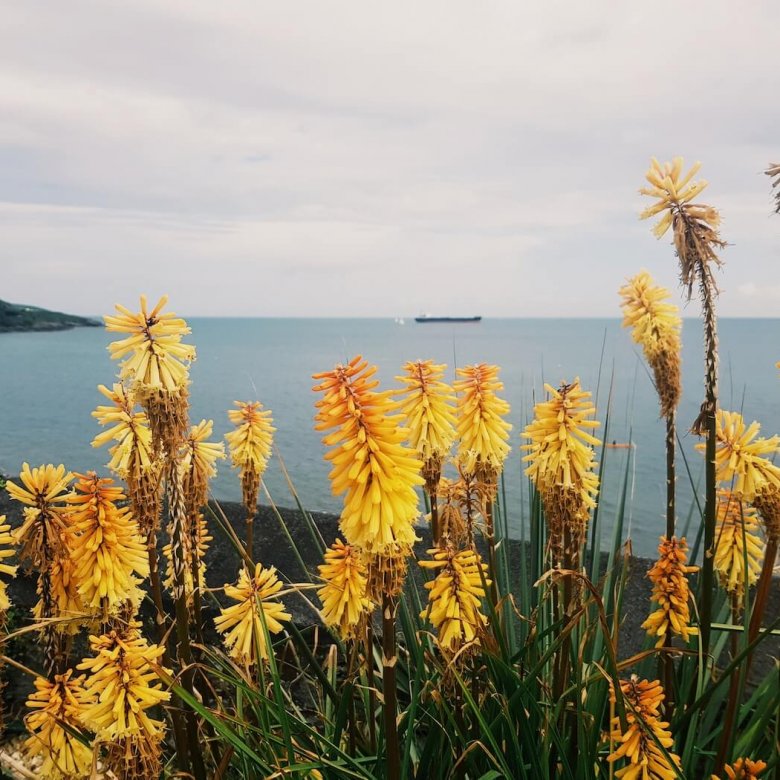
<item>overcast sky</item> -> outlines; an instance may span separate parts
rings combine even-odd
[[[746,2],[447,2],[136,0],[131,2],[27,0],[3,3],[0,48],[0,298],[79,313],[109,312],[117,301],[134,307],[141,292],[170,294],[172,308],[185,315],[288,316],[395,316],[429,312],[502,316],[616,316],[616,287],[643,266],[678,293],[672,249],[637,218],[643,198],[637,194],[651,155],[701,160],[710,185],[701,198],[722,211],[726,266],[720,276],[722,315],[780,315],[780,217],[772,216],[769,180],[760,172],[780,155],[777,58],[780,2]]]

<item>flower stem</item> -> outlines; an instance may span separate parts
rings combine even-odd
[[[778,550],[778,540],[776,536],[770,536],[767,541],[762,569],[756,588],[756,594],[748,630],[748,644],[752,643],[758,636],[766,604],[773,579],[773,572]],[[751,652],[747,659],[746,665],[749,670],[753,654]]]
[[[429,494],[431,517],[431,525],[433,544],[436,548],[440,545],[441,535],[441,530],[439,522],[438,508],[436,492],[432,489]]]
[[[382,608],[383,631],[382,636],[383,660],[383,684],[385,737],[387,761],[387,780],[400,780],[400,747],[397,726],[397,708],[396,669],[397,659],[395,626],[397,606],[395,598],[384,594]]]
[[[717,324],[714,306],[714,285],[709,276],[709,269],[700,260],[699,277],[703,311],[704,315],[706,352],[705,357],[705,399],[699,419],[694,427],[697,432],[702,432],[706,435],[705,494],[704,532],[703,538],[704,550],[701,573],[699,613],[702,654],[705,659],[709,653],[712,616],[712,604],[714,580],[714,549],[716,522],[716,417],[718,398],[718,375],[717,370],[718,352]]]
[[[666,451],[666,478],[667,490],[666,513],[666,539],[671,540],[676,531],[676,507],[675,484],[676,480],[675,467],[676,413],[673,409],[667,416],[665,445]],[[667,649],[659,663],[659,677],[664,680],[665,697],[664,708],[667,713],[672,714],[674,706],[674,661],[670,651],[672,644],[672,638],[671,627],[668,627],[663,645]]]

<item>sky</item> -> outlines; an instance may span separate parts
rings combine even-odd
[[[779,159],[777,49],[780,2],[646,2],[398,1],[131,0],[30,0],[3,4],[0,48],[0,298],[81,314],[109,313],[117,302],[134,308],[140,294],[169,294],[171,309],[188,316],[408,316],[423,313],[513,317],[618,316],[617,287],[643,267],[680,297],[670,239],[656,240],[638,216],[646,199],[637,194],[651,156],[702,161],[701,176],[711,183],[700,198],[721,210],[725,240],[719,310],[724,317],[780,315],[780,217],[773,215],[767,164]],[[694,301],[684,314],[699,313]]]

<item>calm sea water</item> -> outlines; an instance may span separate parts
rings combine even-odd
[[[512,447],[506,473],[510,523],[516,532],[521,521],[520,498],[524,490],[519,437],[545,381],[555,385],[579,376],[584,386],[597,394],[598,418],[604,423],[609,406],[608,440],[637,442],[629,474],[629,526],[636,553],[652,554],[664,524],[664,432],[652,384],[634,346],[618,320],[557,320],[487,319],[478,324],[398,324],[388,319],[189,319],[199,357],[192,369],[192,419],[213,418],[218,437],[230,429],[225,412],[234,400],[260,400],[274,412],[277,446],[305,506],[311,509],[339,511],[340,502],[330,494],[320,437],[312,428],[314,395],[310,376],[359,353],[379,365],[384,387],[389,387],[404,361],[429,357],[452,366],[483,361],[501,365],[506,397],[512,406]],[[2,370],[0,413],[0,470],[17,474],[21,463],[63,462],[72,470],[103,469],[107,453],[89,446],[99,427],[89,414],[102,399],[95,386],[112,382],[116,369],[106,351],[109,335],[97,328],[48,333],[0,334],[0,363]],[[724,408],[743,409],[747,418],[760,420],[767,435],[780,431],[780,382],[775,364],[780,356],[780,320],[734,319],[720,321],[721,365],[721,400]],[[684,398],[678,415],[681,431],[695,419],[702,396],[702,342],[699,321],[684,321]],[[629,451],[610,448],[605,466],[601,510],[606,535],[613,523]],[[224,461],[212,490],[218,500],[240,500],[240,488],[235,474]],[[277,504],[293,504],[277,459],[272,461],[265,481]],[[694,498],[682,462],[679,468],[679,513],[683,523]],[[687,434],[683,442],[695,483],[702,476],[702,458],[694,450],[695,438]]]

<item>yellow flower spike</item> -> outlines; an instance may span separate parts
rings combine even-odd
[[[38,768],[39,776],[51,780],[73,780],[89,776],[92,760],[92,750],[81,742],[72,732],[83,730],[82,717],[85,701],[85,695],[83,687],[83,677],[74,678],[72,669],[61,675],[55,675],[53,681],[39,677],[34,680],[35,690],[28,698],[26,706],[33,711],[25,717],[25,723],[30,735],[25,742],[25,751],[29,760],[39,756],[43,761]]]
[[[63,538],[67,525],[65,517],[67,510],[65,502],[74,474],[66,471],[64,465],[54,466],[50,464],[31,469],[28,464],[24,463],[20,475],[21,487],[9,480],[6,486],[10,497],[28,506],[24,510],[24,522],[11,533],[21,546],[19,557],[21,561],[28,561],[36,568],[45,570],[53,560],[68,553]]]
[[[257,563],[251,580],[245,568],[240,570],[237,585],[225,585],[225,595],[237,603],[223,609],[214,622],[218,631],[225,635],[223,640],[230,657],[247,667],[253,667],[260,660],[266,661],[270,655],[263,626],[263,621],[269,634],[273,635],[283,631],[283,623],[290,620],[291,616],[275,598],[283,586],[277,575],[274,566],[267,569]]]
[[[428,618],[438,632],[438,643],[445,651],[453,652],[468,644],[479,646],[481,633],[488,620],[481,612],[482,600],[485,595],[484,585],[491,585],[487,575],[487,566],[482,562],[478,553],[472,548],[457,551],[452,545],[442,548],[434,548],[428,551],[433,560],[418,561],[421,567],[438,571],[434,580],[424,583],[429,592],[429,607],[421,612],[421,617]]]
[[[679,402],[681,391],[680,362],[681,344],[680,334],[681,326],[678,307],[667,302],[670,294],[667,289],[653,284],[653,280],[646,271],[642,271],[627,282],[619,291],[623,300],[622,309],[624,314],[623,327],[631,327],[633,341],[642,346],[645,357],[653,372],[661,406],[661,416],[667,417],[674,412]]]
[[[629,762],[615,773],[615,777],[624,780],[674,780],[677,776],[674,768],[659,746],[664,746],[675,767],[680,767],[680,759],[672,750],[674,741],[668,728],[668,723],[661,720],[660,707],[665,697],[660,681],[639,680],[635,675],[628,680],[621,681],[620,685],[626,713],[626,729],[624,733],[619,716],[612,720],[611,737],[617,744],[616,749],[606,758],[610,764],[624,758]],[[615,692],[611,685],[610,696],[612,703],[616,701]]]
[[[79,582],[74,573],[76,567],[72,559],[66,557],[52,562],[48,574],[49,600],[53,608],[48,616],[45,613],[44,579],[38,579],[37,592],[39,600],[33,608],[33,616],[37,619],[42,619],[48,617],[54,617],[61,619],[53,624],[53,630],[71,635],[77,634],[84,623],[88,621],[94,614],[94,610],[88,610],[84,605],[83,600],[79,592]]]
[[[136,481],[153,468],[154,461],[151,432],[146,414],[135,409],[135,402],[132,392],[120,384],[114,384],[111,389],[101,384],[97,389],[110,401],[110,405],[100,405],[91,413],[102,426],[110,426],[93,439],[92,447],[100,447],[112,441],[118,442],[108,450],[112,458],[107,467],[122,479],[129,482]]]
[[[457,369],[456,374],[460,377],[453,386],[458,395],[457,404],[457,433],[459,444],[457,456],[465,471],[476,474],[479,479],[489,484],[495,484],[510,450],[508,442],[511,425],[503,418],[510,413],[510,405],[498,396],[497,392],[503,390],[503,383],[498,380],[499,367],[482,363]]]
[[[743,504],[730,490],[720,490],[718,494],[718,523],[716,533],[716,547],[714,566],[718,573],[721,585],[728,593],[733,595],[737,603],[741,603],[746,588],[752,586],[758,579],[762,564],[764,552],[764,544],[759,534],[758,519],[754,509]]]
[[[397,380],[405,385],[404,389],[396,391],[396,395],[403,396],[399,407],[409,431],[409,443],[416,451],[423,464],[423,474],[429,492],[435,490],[441,473],[442,462],[446,459],[455,437],[454,393],[451,387],[442,380],[446,365],[434,364],[431,359],[404,363],[405,375],[397,376]]]
[[[683,159],[677,156],[672,163],[667,162],[661,165],[654,157],[645,178],[651,186],[640,188],[640,193],[658,200],[640,214],[640,220],[662,215],[652,231],[659,239],[672,227],[674,234],[674,243],[681,266],[681,277],[684,284],[691,290],[695,278],[697,263],[720,263],[715,250],[726,246],[717,233],[721,221],[718,212],[710,206],[691,203],[707,185],[707,181],[692,182],[700,167],[700,163],[696,163],[687,174],[683,175]]]
[[[6,522],[6,515],[0,515],[0,573],[11,577],[15,577],[17,570],[17,566],[2,562],[16,555],[15,545],[18,543],[10,531],[11,527]],[[0,578],[0,615],[2,615],[9,609],[10,605],[7,593],[7,586],[4,580]]]
[[[324,623],[338,631],[342,639],[354,638],[358,634],[366,616],[372,609],[372,605],[367,596],[367,574],[365,562],[358,550],[337,539],[324,555],[325,562],[318,567],[320,576],[325,583],[317,591],[322,605],[321,616]]]
[[[225,437],[227,441],[233,467],[239,469],[242,484],[243,502],[248,512],[253,515],[256,511],[257,499],[260,482],[265,471],[272,452],[273,436],[275,430],[271,411],[264,409],[261,401],[249,402],[234,401],[236,409],[228,411],[228,418],[236,426],[236,430],[227,433]]]
[[[88,673],[84,688],[85,706],[82,713],[82,720],[87,727],[94,731],[98,742],[106,743],[109,749],[106,759],[107,765],[119,776],[127,778],[146,778],[159,776],[161,768],[161,744],[164,734],[164,723],[149,716],[149,710],[170,699],[170,694],[161,688],[158,676],[153,667],[159,664],[164,648],[149,644],[140,633],[140,623],[134,622],[126,626],[89,639],[93,657],[85,659],[76,667]]]
[[[213,427],[213,421],[202,420],[199,424],[192,426],[188,437],[184,444],[182,458],[183,484],[185,499],[190,509],[196,511],[208,502],[209,483],[212,478],[216,476],[216,460],[226,458],[223,443],[206,441],[212,435]]]
[[[347,542],[368,552],[381,554],[388,550],[394,556],[400,548],[406,549],[416,541],[414,522],[418,515],[418,496],[414,486],[424,484],[420,475],[422,464],[412,451],[403,444],[408,431],[399,425],[399,416],[392,413],[398,406],[390,400],[391,392],[377,392],[378,380],[373,378],[377,370],[357,355],[346,365],[339,365],[332,371],[314,375],[313,379],[321,381],[313,389],[325,394],[317,402],[316,431],[332,431],[323,437],[323,443],[333,448],[324,456],[332,465],[330,476],[333,495],[345,494],[340,526]]]
[[[780,490],[780,468],[772,463],[767,457],[780,452],[780,435],[769,438],[757,438],[761,426],[755,421],[747,427],[740,413],[718,410],[716,424],[716,459],[717,477],[720,482],[733,484],[732,490],[736,496],[751,503],[758,493],[773,492]],[[704,452],[705,444],[698,444],[697,449]]]
[[[136,599],[138,582],[149,575],[149,566],[145,542],[128,507],[119,508],[116,504],[125,498],[120,487],[113,485],[113,480],[99,477],[93,472],[77,475],[76,493],[67,499],[71,505],[69,534],[72,560],[75,565],[73,576],[78,583],[78,592],[86,608],[94,612],[100,611],[104,618],[122,608],[126,601]]]
[[[182,338],[192,332],[185,321],[171,313],[161,313],[169,298],[163,296],[152,310],[148,310],[146,297],[142,295],[140,299],[140,312],[133,312],[122,306],[116,304],[117,316],[105,315],[106,331],[131,334],[125,338],[111,343],[108,348],[113,360],[125,359],[120,365],[120,378],[129,379],[145,393],[152,392],[176,393],[188,383],[188,366],[195,358],[195,347],[181,343]]]
[[[763,773],[767,766],[766,762],[760,760],[756,761],[746,758],[740,758],[732,764],[724,766],[724,774],[721,779],[714,775],[711,776],[712,780],[757,780]]]
[[[678,635],[687,643],[691,636],[698,635],[698,629],[690,624],[690,611],[689,606],[690,596],[687,575],[698,570],[698,567],[686,565],[687,555],[687,547],[685,539],[662,537],[658,548],[659,558],[647,574],[653,584],[652,600],[658,605],[658,609],[649,615],[642,625],[649,635],[657,637],[656,647],[662,647],[668,634]]]
[[[587,526],[590,510],[595,508],[599,485],[593,448],[602,443],[589,432],[601,424],[590,418],[597,412],[590,400],[592,394],[581,389],[578,378],[571,384],[563,383],[558,390],[548,385],[544,387],[550,395],[549,399],[534,406],[534,419],[523,432],[523,436],[531,441],[521,448],[529,453],[522,460],[529,464],[525,472],[533,482],[542,499],[556,557],[562,555],[565,535],[569,535],[573,553],[582,542]]]

